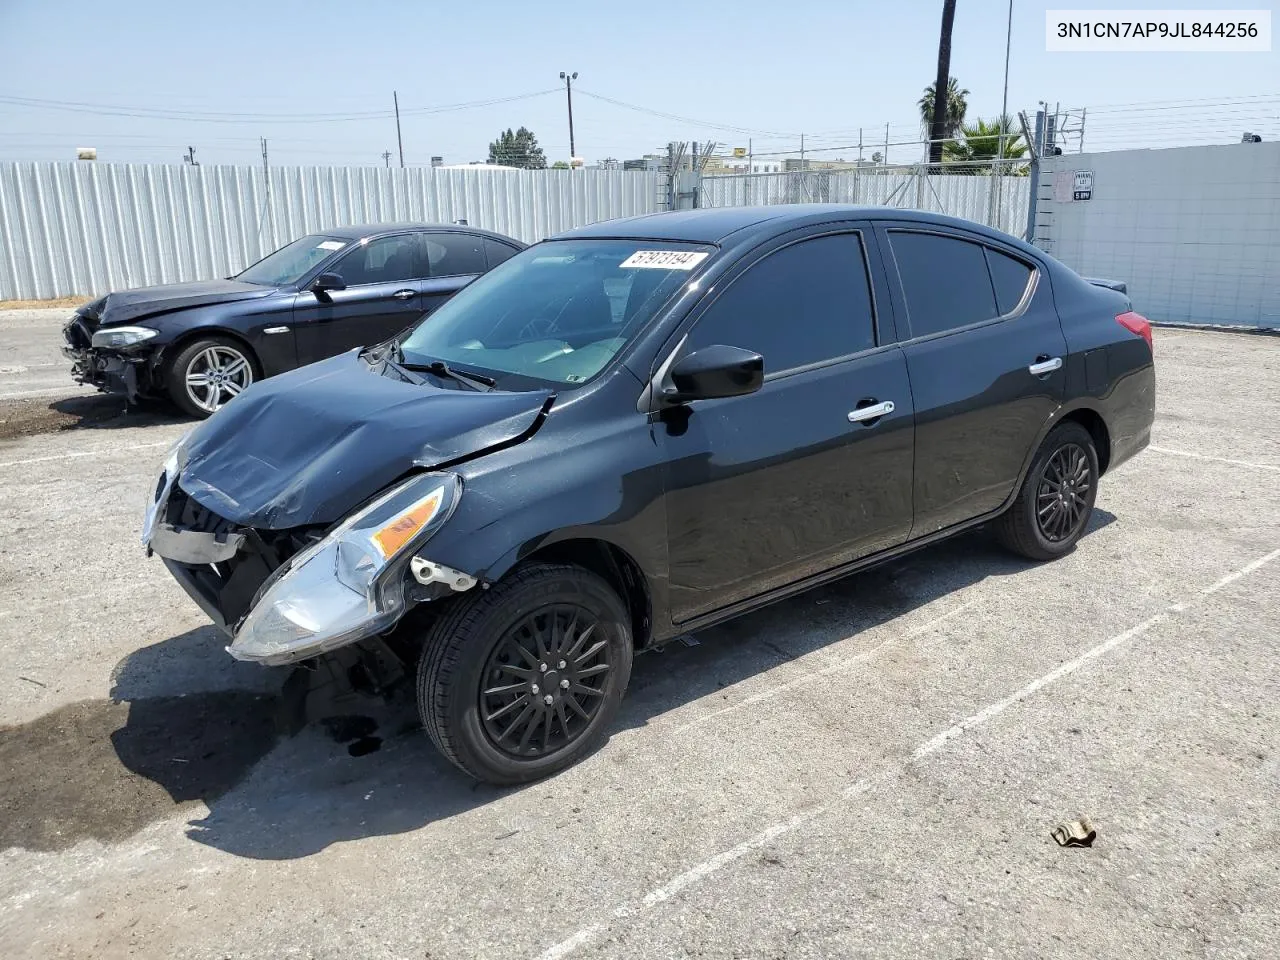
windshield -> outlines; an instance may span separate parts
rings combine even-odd
[[[350,241],[314,235],[301,238],[281,248],[249,267],[234,278],[241,281],[270,286],[280,286],[296,283],[318,264],[340,250],[349,245]]]
[[[463,289],[417,327],[401,344],[406,363],[427,363],[438,359],[482,371],[500,380],[505,373],[558,383],[579,384],[596,375],[649,321],[665,302],[703,267],[715,248],[664,241],[626,240],[567,240],[545,242],[527,249]]]

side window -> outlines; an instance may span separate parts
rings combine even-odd
[[[924,336],[991,319],[999,315],[981,244],[941,235],[892,230],[889,234],[891,247],[906,300],[912,337]]]
[[[481,274],[486,271],[483,238],[474,235],[461,233],[435,233],[423,235],[429,263],[429,274],[431,278],[476,274]]]
[[[413,234],[376,239],[364,244],[356,245],[334,268],[348,286],[405,281],[415,279],[419,274],[416,245]]]
[[[1032,268],[1025,263],[992,248],[986,246],[985,251],[1000,315],[1011,313],[1022,299],[1032,275]]]
[[[484,237],[483,243],[488,269],[492,269],[498,265],[516,254],[518,250],[506,244]]]
[[[859,352],[875,345],[873,311],[864,250],[857,232],[808,239],[786,246],[751,266],[728,287],[699,319],[688,339],[686,351],[718,343],[750,349],[763,355],[766,375]]]

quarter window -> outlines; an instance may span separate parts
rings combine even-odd
[[[496,266],[515,255],[519,250],[507,244],[484,237],[483,243],[488,269],[492,269]]]
[[[846,233],[803,240],[780,249],[748,268],[718,297],[698,321],[690,335],[685,352],[716,344],[738,346],[763,355],[766,375],[856,353],[875,346],[873,310],[865,256],[859,233]]]
[[[436,277],[481,274],[486,271],[483,238],[474,235],[461,233],[438,233],[425,235],[424,239],[430,266],[430,277]]]
[[[1032,274],[1032,269],[1025,263],[987,246],[985,250],[999,310],[1001,315],[1008,314],[1014,310],[1023,297]]]
[[[412,235],[383,237],[358,245],[340,261],[335,270],[343,279],[347,286],[406,281],[417,278],[419,274],[415,241]]]
[[[999,315],[982,245],[952,237],[896,230],[889,232],[891,246],[907,304],[911,337],[921,337],[992,319]]]

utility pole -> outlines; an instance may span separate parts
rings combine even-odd
[[[195,152],[195,148],[192,146],[188,146],[188,152],[183,158],[184,162],[192,166],[196,166],[200,163],[194,158]]]
[[[1011,35],[1013,8],[1013,0],[1009,0],[1007,24],[1006,51],[1002,100],[1002,108],[1000,118],[1000,131],[997,154],[997,162],[993,171],[999,178],[1003,177],[1006,146],[1006,137],[1009,121],[1007,110],[1008,83],[1011,45]],[[996,179],[994,225],[998,227],[1002,210],[1003,179]]]
[[[890,125],[886,122],[885,137],[885,148],[882,162],[883,166],[887,167],[889,162],[888,160],[889,138],[889,131]]]
[[[270,242],[274,246],[275,231],[274,224],[274,215],[271,202],[271,188],[268,157],[268,143],[266,138],[260,138],[263,163],[265,194],[265,210],[271,233]]]
[[[806,169],[805,164],[805,136],[803,132],[800,136],[800,169],[802,170]]]
[[[384,160],[386,167],[389,168],[389,162],[392,155],[391,152],[388,150],[383,152],[381,155]]]
[[[576,155],[573,121],[572,107],[571,84],[578,76],[577,72],[560,72],[559,77],[565,81],[567,102],[570,149],[570,165],[572,170],[573,160]]]
[[[395,109],[395,114],[400,167],[404,168],[404,159],[399,110],[398,109],[398,93],[393,90],[393,101]]]
[[[753,158],[753,142],[751,138],[748,139],[748,174],[754,173]]]

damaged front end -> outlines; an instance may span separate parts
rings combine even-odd
[[[62,328],[64,343],[61,353],[72,361],[71,375],[75,381],[108,393],[123,393],[132,404],[140,395],[151,393],[154,355],[148,342],[157,335],[157,331],[146,327],[129,326],[100,329],[98,312],[103,300],[80,309]]]
[[[181,441],[170,453],[152,491],[144,519],[143,545],[161,556],[167,568],[206,614],[232,638],[227,650],[236,658],[275,666],[304,661],[390,631],[413,604],[472,588],[477,582],[468,575],[441,566],[418,554],[429,539],[450,517],[462,492],[461,480],[452,473],[418,473],[396,485],[330,528],[256,529],[227,521],[196,501],[181,487],[186,445]]]

